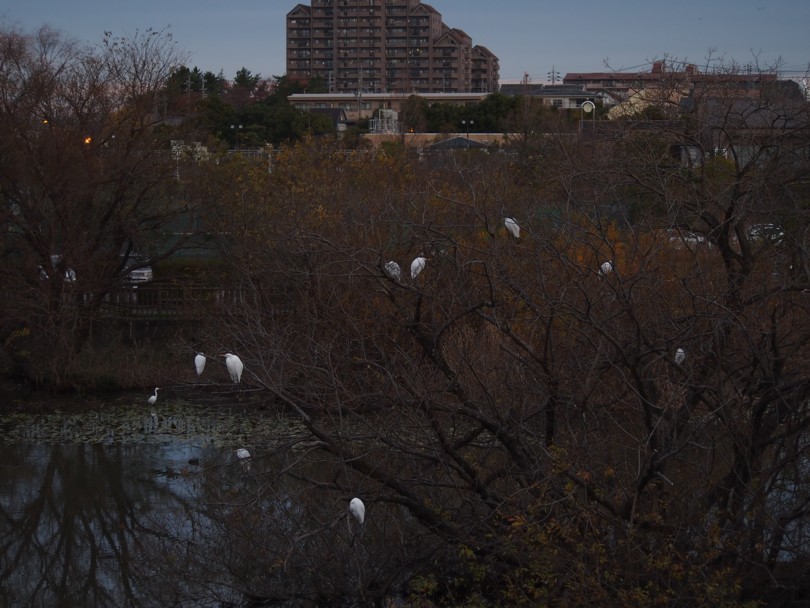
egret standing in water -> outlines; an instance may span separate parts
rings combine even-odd
[[[151,406],[155,404],[157,399],[157,394],[159,389],[157,386],[154,390],[154,394],[148,398],[148,402]]]
[[[200,376],[202,374],[206,364],[206,356],[202,353],[197,353],[194,360],[195,367],[197,375]]]
[[[226,366],[232,381],[237,384],[240,383],[241,377],[244,367],[244,365],[239,357],[230,353],[224,354]]]
[[[427,259],[420,254],[419,256],[415,258],[411,264],[411,278],[416,279],[419,274],[423,271],[426,265]]]
[[[520,236],[520,228],[518,224],[515,219],[511,217],[507,217],[504,221],[504,224],[509,233],[515,238],[518,239]]]

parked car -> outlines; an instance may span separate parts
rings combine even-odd
[[[71,268],[65,269],[64,282],[73,283],[77,279],[75,270]],[[56,269],[61,261],[62,257],[60,254],[50,255],[52,269]],[[50,277],[48,273],[40,264],[39,269],[39,274],[41,280],[46,280]]]
[[[132,268],[128,273],[126,279],[128,283],[135,284],[145,283],[153,280],[153,269],[148,265],[143,267]],[[127,263],[127,268],[140,265],[144,260],[142,257],[135,256],[130,258]]]
[[[755,224],[750,227],[748,231],[748,236],[750,240],[758,243],[776,245],[782,243],[785,237],[784,231],[778,224],[768,223],[762,224]]]
[[[692,249],[695,247],[702,245],[710,246],[711,245],[705,236],[695,232],[675,228],[667,230],[667,236],[670,243],[676,248],[686,247]]]

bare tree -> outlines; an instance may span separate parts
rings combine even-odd
[[[106,295],[122,283],[132,269],[153,264],[183,246],[191,230],[182,226],[188,223],[195,204],[178,171],[179,159],[171,158],[168,142],[162,141],[154,129],[162,119],[160,101],[168,76],[183,59],[169,34],[148,30],[126,39],[107,35],[99,47],[83,48],[47,27],[29,34],[6,28],[0,35],[0,123],[3,161],[0,167],[0,191],[3,203],[0,215],[4,229],[2,284],[7,297],[3,301],[3,332],[8,352],[21,374],[34,381],[62,387],[74,371],[73,364]]]
[[[756,238],[749,229],[766,209],[755,192],[769,192],[770,212],[779,214],[803,198],[807,163],[798,152],[807,142],[806,105],[793,106],[789,121],[771,123],[772,132],[729,126],[725,133],[739,149],[759,142],[739,166],[710,154],[688,152],[713,125],[698,94],[692,114],[650,125],[623,121],[585,141],[550,136],[537,156],[543,163],[518,167],[507,157],[431,164],[301,145],[278,156],[263,205],[247,206],[252,218],[243,243],[258,304],[228,320],[228,332],[253,374],[250,380],[305,423],[316,445],[344,472],[318,487],[345,496],[359,493],[371,508],[405,509],[420,541],[408,552],[400,575],[414,593],[451,600],[478,594],[501,601],[637,601],[650,594],[666,602],[736,603],[775,580],[794,586],[806,536],[808,395],[805,277],[790,270],[790,249]],[[416,255],[427,258],[426,268],[414,279],[406,271]],[[505,214],[522,225],[519,240],[505,232]],[[390,260],[406,270],[398,277],[385,270]],[[436,560],[430,573],[417,567],[431,556]]]

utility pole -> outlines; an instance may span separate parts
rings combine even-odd
[[[555,85],[559,77],[559,73],[556,70],[554,66],[552,66],[552,70],[548,73],[548,80],[552,83],[550,84]]]

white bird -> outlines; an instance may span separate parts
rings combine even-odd
[[[355,497],[350,500],[348,509],[350,514],[357,520],[359,524],[363,524],[365,517],[365,508],[364,504],[361,499]]]
[[[417,256],[411,264],[411,275],[412,279],[416,279],[419,274],[423,271],[426,265],[427,259],[421,255]]]
[[[235,453],[240,463],[245,471],[249,471],[251,467],[251,460],[252,458],[250,453],[247,449],[243,448],[238,448]]]
[[[157,399],[157,394],[159,389],[157,386],[154,391],[154,394],[148,398],[148,402],[150,405],[154,405]]]
[[[199,377],[202,374],[206,364],[206,356],[202,353],[198,353],[195,357],[194,362],[197,374]]]
[[[599,273],[601,277],[610,274],[613,270],[613,265],[611,261],[606,261],[601,264]]]
[[[388,261],[384,266],[384,270],[386,275],[391,279],[398,282],[401,278],[401,269],[398,263],[394,261]]]
[[[679,347],[676,351],[674,359],[676,363],[680,365],[684,362],[686,355],[686,353],[684,349]]]
[[[232,381],[233,382],[238,384],[240,382],[242,373],[244,368],[244,364],[239,357],[230,353],[224,354],[226,366]]]
[[[504,221],[504,225],[511,235],[516,239],[520,237],[520,228],[518,224],[515,219],[511,217],[507,217]]]

